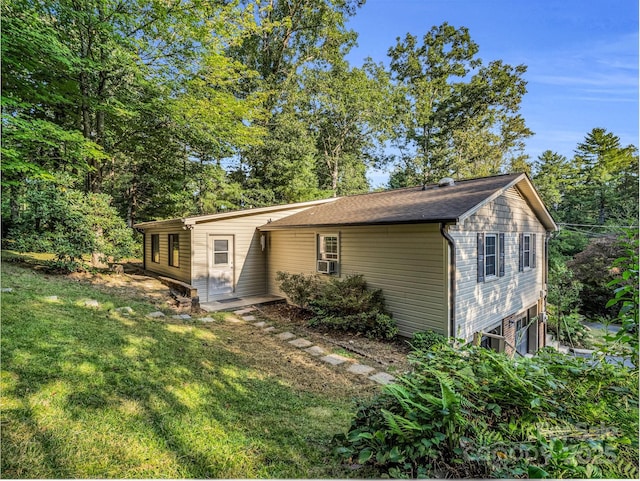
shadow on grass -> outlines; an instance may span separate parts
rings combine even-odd
[[[224,341],[206,328],[137,317],[121,318],[118,314],[75,305],[69,300],[56,304],[43,302],[42,296],[56,294],[65,300],[65,282],[57,281],[49,286],[41,281],[35,296],[27,278],[22,280],[21,291],[3,298],[2,347],[3,397],[10,402],[3,412],[2,477],[191,477],[308,477],[306,462],[322,465],[324,453],[317,451],[318,443],[330,439],[333,426],[302,428],[295,422],[303,418],[308,405],[332,406],[335,401],[293,391],[274,379],[262,376],[248,366],[243,358],[227,349]],[[330,473],[316,466],[316,476]]]

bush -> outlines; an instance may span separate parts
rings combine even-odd
[[[582,307],[580,312],[590,317],[614,317],[618,313],[614,308],[606,307],[607,303],[614,295],[614,288],[609,284],[620,274],[620,269],[612,266],[615,260],[625,254],[624,248],[615,237],[606,237],[592,240],[584,251],[576,255],[567,265],[573,272],[575,279],[581,283],[580,297]]]
[[[565,315],[556,313],[555,308],[549,305],[549,315],[548,328],[562,344],[574,347],[589,349],[593,347],[593,338],[587,329],[583,324],[583,316],[575,312]]]
[[[364,334],[368,337],[378,339],[392,339],[399,333],[395,322],[386,310],[384,304],[384,298],[380,289],[369,290],[362,275],[347,276],[345,279],[331,278],[327,281],[316,275],[292,274],[278,272],[276,278],[280,284],[280,288],[289,298],[293,303],[309,311],[314,315],[309,324],[330,329]]]
[[[511,359],[503,354],[479,347],[467,345],[457,348],[442,344],[437,351],[416,352],[412,357],[413,371],[385,388],[383,394],[359,408],[347,433],[334,437],[335,453],[348,462],[372,466],[379,477],[489,478],[550,477],[554,478],[619,477],[638,477],[638,373],[626,368],[605,363],[590,363],[584,359],[562,355],[550,349],[533,358]]]
[[[448,338],[445,336],[434,331],[423,331],[414,333],[409,343],[414,350],[421,350],[426,351],[430,349],[434,346],[442,345],[447,343]]]
[[[322,290],[323,282],[319,275],[290,274],[280,271],[276,273],[276,280],[279,284],[280,288],[288,297],[291,302],[301,308],[307,309],[310,303],[317,298]]]

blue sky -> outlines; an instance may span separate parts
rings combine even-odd
[[[359,33],[358,46],[352,50],[348,57],[352,64],[360,65],[366,56],[388,65],[387,50],[408,32],[421,38],[432,26],[447,22],[456,27],[465,26],[480,49],[478,55],[485,62],[500,59],[512,65],[524,64],[529,67],[525,77],[528,83],[521,111],[529,127],[536,134],[527,141],[526,153],[534,160],[545,150],[552,150],[570,158],[576,146],[594,127],[602,127],[619,136],[623,145],[633,144],[638,146],[638,0],[632,0],[527,0],[368,0],[347,26]],[[370,176],[374,187],[386,182],[387,174],[373,171]]]

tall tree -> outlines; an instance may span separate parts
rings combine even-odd
[[[566,157],[552,151],[548,150],[540,155],[534,165],[533,181],[545,204],[550,209],[556,220],[562,220],[562,211],[561,206],[575,176],[574,170],[572,164]]]
[[[478,46],[471,38],[467,27],[456,28],[445,23],[431,29],[420,42],[415,36],[408,34],[389,50],[390,66],[394,79],[404,91],[405,100],[397,104],[398,127],[395,142],[400,151],[401,163],[392,177],[392,183],[423,183],[451,175],[461,177],[496,173],[523,148],[522,140],[531,134],[518,112],[526,84],[522,77],[526,70],[524,65],[513,67],[496,60],[485,66],[477,56]]]
[[[602,225],[610,221],[636,224],[638,217],[638,149],[632,145],[622,147],[619,137],[601,128],[594,128],[576,148],[573,163],[575,176],[569,198],[565,204],[567,222],[586,224]]]
[[[393,101],[393,91],[387,74],[381,66],[369,61],[361,68],[351,68],[344,62],[337,62],[328,69],[307,69],[303,74],[305,80],[306,104],[304,110],[307,114],[305,119],[315,139],[318,153],[318,165],[319,179],[321,187],[331,190],[334,196],[369,190],[366,176],[366,167],[380,164],[384,158],[384,143],[388,139],[391,128],[387,114],[388,105]]]
[[[248,33],[241,44],[230,49],[231,55],[260,74],[256,81],[245,85],[249,91],[260,91],[265,94],[264,107],[270,116],[261,123],[267,132],[263,145],[244,150],[234,178],[242,178],[249,195],[257,202],[292,202],[326,195],[324,188],[332,186],[323,180],[326,169],[316,169],[322,154],[317,142],[317,131],[311,131],[308,124],[309,104],[306,94],[308,73],[320,69],[331,69],[331,65],[343,62],[344,55],[355,42],[356,34],[346,28],[347,20],[363,2],[359,0],[260,0],[256,2],[242,2],[257,20],[256,29]]]

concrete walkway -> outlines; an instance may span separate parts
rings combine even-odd
[[[254,296],[239,298],[231,298],[227,301],[224,300],[201,303],[200,307],[207,312],[234,311],[252,306],[280,303],[286,300],[282,297],[271,295],[266,295],[264,296]]]

